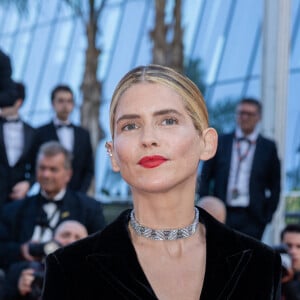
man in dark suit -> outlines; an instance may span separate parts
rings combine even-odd
[[[25,122],[21,120],[18,112],[25,99],[25,86],[21,83],[16,83],[17,97],[9,106],[2,108],[2,116],[0,119],[0,209],[5,203],[24,198],[34,180],[35,149],[35,129]]]
[[[40,192],[36,195],[9,204],[4,207],[0,221],[0,267],[6,269],[11,263],[23,260],[28,261],[34,261],[40,259],[40,252],[36,249],[42,247],[44,252],[47,253],[53,245],[48,243],[53,237],[53,233],[56,227],[62,222],[70,219],[75,220],[81,223],[86,227],[89,234],[104,228],[105,224],[101,203],[89,197],[85,194],[67,189],[67,185],[72,175],[71,162],[71,155],[59,142],[51,141],[41,146],[37,158],[36,176],[41,188]]]
[[[71,189],[83,192],[87,192],[94,175],[94,162],[90,136],[87,130],[79,126],[72,124],[69,118],[74,106],[74,98],[73,93],[70,87],[65,85],[59,85],[54,88],[51,94],[51,99],[53,108],[56,114],[53,120],[49,123],[40,127],[37,129],[38,145],[40,145],[48,141],[54,140],[58,141],[67,149],[73,153],[73,159],[72,163],[73,175],[68,185]]]
[[[12,75],[12,71],[10,59],[1,49],[0,52],[0,115],[1,117],[1,113],[2,107],[10,106],[12,102],[14,102],[16,98],[17,94],[15,86],[13,81],[11,77]]]
[[[211,194],[221,199],[225,202],[227,210],[227,216],[226,223],[233,228],[245,233],[258,239],[261,239],[266,226],[272,219],[273,214],[277,207],[280,195],[280,162],[277,153],[277,149],[274,142],[264,137],[259,133],[258,124],[261,118],[261,105],[256,99],[246,98],[241,100],[237,106],[236,114],[237,116],[237,126],[235,131],[229,134],[221,135],[219,139],[217,153],[211,160],[204,162],[198,186],[198,193],[200,197]]]

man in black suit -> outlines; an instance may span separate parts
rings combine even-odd
[[[73,159],[72,163],[73,175],[68,185],[71,189],[83,192],[87,192],[94,175],[94,162],[90,136],[87,130],[79,126],[72,124],[69,118],[74,106],[74,98],[73,93],[70,87],[65,85],[58,85],[53,90],[51,94],[51,99],[53,108],[56,114],[53,120],[49,123],[40,127],[37,129],[38,145],[40,145],[48,141],[55,140],[60,142],[65,148],[73,153]]]
[[[10,106],[12,102],[14,102],[16,98],[17,94],[15,86],[13,81],[11,77],[12,75],[12,71],[10,59],[1,49],[0,52],[0,115],[1,117],[1,113],[2,107]]]
[[[233,228],[245,233],[258,239],[261,239],[266,226],[272,219],[273,214],[277,207],[280,195],[280,162],[277,153],[277,149],[274,142],[264,137],[259,133],[258,124],[261,118],[261,105],[256,99],[246,98],[241,100],[237,106],[236,114],[237,116],[237,126],[235,131],[229,134],[220,135],[218,143],[217,153],[211,160],[204,162],[198,186],[198,193],[200,197],[211,194],[221,199],[225,202],[227,210],[227,216],[226,223]]]
[[[18,112],[25,99],[25,86],[21,83],[15,83],[16,89],[18,94],[10,106],[3,107],[1,112],[2,116],[0,119],[0,209],[5,203],[24,198],[34,180],[34,167],[36,151],[35,144],[35,129],[25,122],[21,120]]]
[[[40,192],[36,195],[6,205],[3,209],[0,221],[0,267],[6,269],[11,263],[24,260],[27,261],[34,261],[40,259],[40,251],[37,251],[37,246],[42,247],[45,253],[53,246],[47,242],[52,240],[54,231],[61,222],[72,219],[81,223],[86,227],[89,234],[104,228],[105,224],[101,203],[83,193],[75,192],[66,188],[72,174],[71,163],[71,155],[59,142],[51,141],[42,145],[37,156],[36,178],[41,188]]]

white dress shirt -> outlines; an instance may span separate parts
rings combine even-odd
[[[24,145],[24,141],[23,122],[17,118],[19,116],[15,116],[10,119],[13,120],[19,120],[17,121],[9,122],[5,122],[3,125],[3,132],[6,154],[8,161],[10,167],[13,167],[19,159],[22,153]]]
[[[46,228],[39,225],[35,226],[33,234],[31,240],[34,241],[41,243],[47,242],[53,239],[54,230],[51,228],[56,228],[60,218],[60,214],[61,212],[57,207],[57,206],[54,201],[61,201],[61,200],[64,196],[66,192],[66,189],[64,189],[58,193],[53,199],[52,201],[43,205],[43,209],[47,216],[48,223],[49,227]],[[41,190],[41,194],[46,198],[49,198],[45,192]]]
[[[70,128],[71,123],[70,121],[66,121],[64,122],[56,118],[54,120],[54,125],[57,127],[56,130],[59,140],[59,141],[68,151],[73,152],[74,144],[74,130],[71,126]]]
[[[227,189],[227,199],[226,199],[228,206],[239,207],[245,207],[249,206],[250,199],[249,194],[249,184],[254,154],[256,146],[256,141],[259,133],[257,127],[250,135],[246,136],[242,133],[241,128],[237,128],[235,134],[235,138],[233,142],[231,157],[231,161],[229,177]],[[243,138],[243,137],[247,138],[250,142],[250,143],[246,140],[238,141],[238,138]]]

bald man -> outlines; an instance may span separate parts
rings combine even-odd
[[[87,230],[85,226],[79,222],[74,220],[69,220],[62,222],[57,228],[55,232],[54,239],[56,241],[62,246],[64,246],[88,236],[88,234]]]
[[[216,197],[212,196],[204,196],[198,200],[197,205],[205,210],[221,223],[225,223],[226,219],[226,208],[223,201]]]
[[[34,280],[36,279],[37,273],[43,274],[44,270],[43,262],[34,262],[34,268],[31,262],[20,262],[13,265],[12,266],[7,275],[5,287],[5,299],[30,299],[39,299],[41,286],[35,286]],[[53,241],[48,243],[49,245],[48,249],[49,253],[62,246],[66,246],[69,244],[79,240],[88,236],[87,230],[85,226],[79,222],[74,220],[66,220],[59,225],[56,229],[54,235]]]

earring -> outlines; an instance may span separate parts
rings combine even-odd
[[[110,157],[112,157],[112,154],[109,143],[107,142],[106,141],[105,145],[107,152]]]

